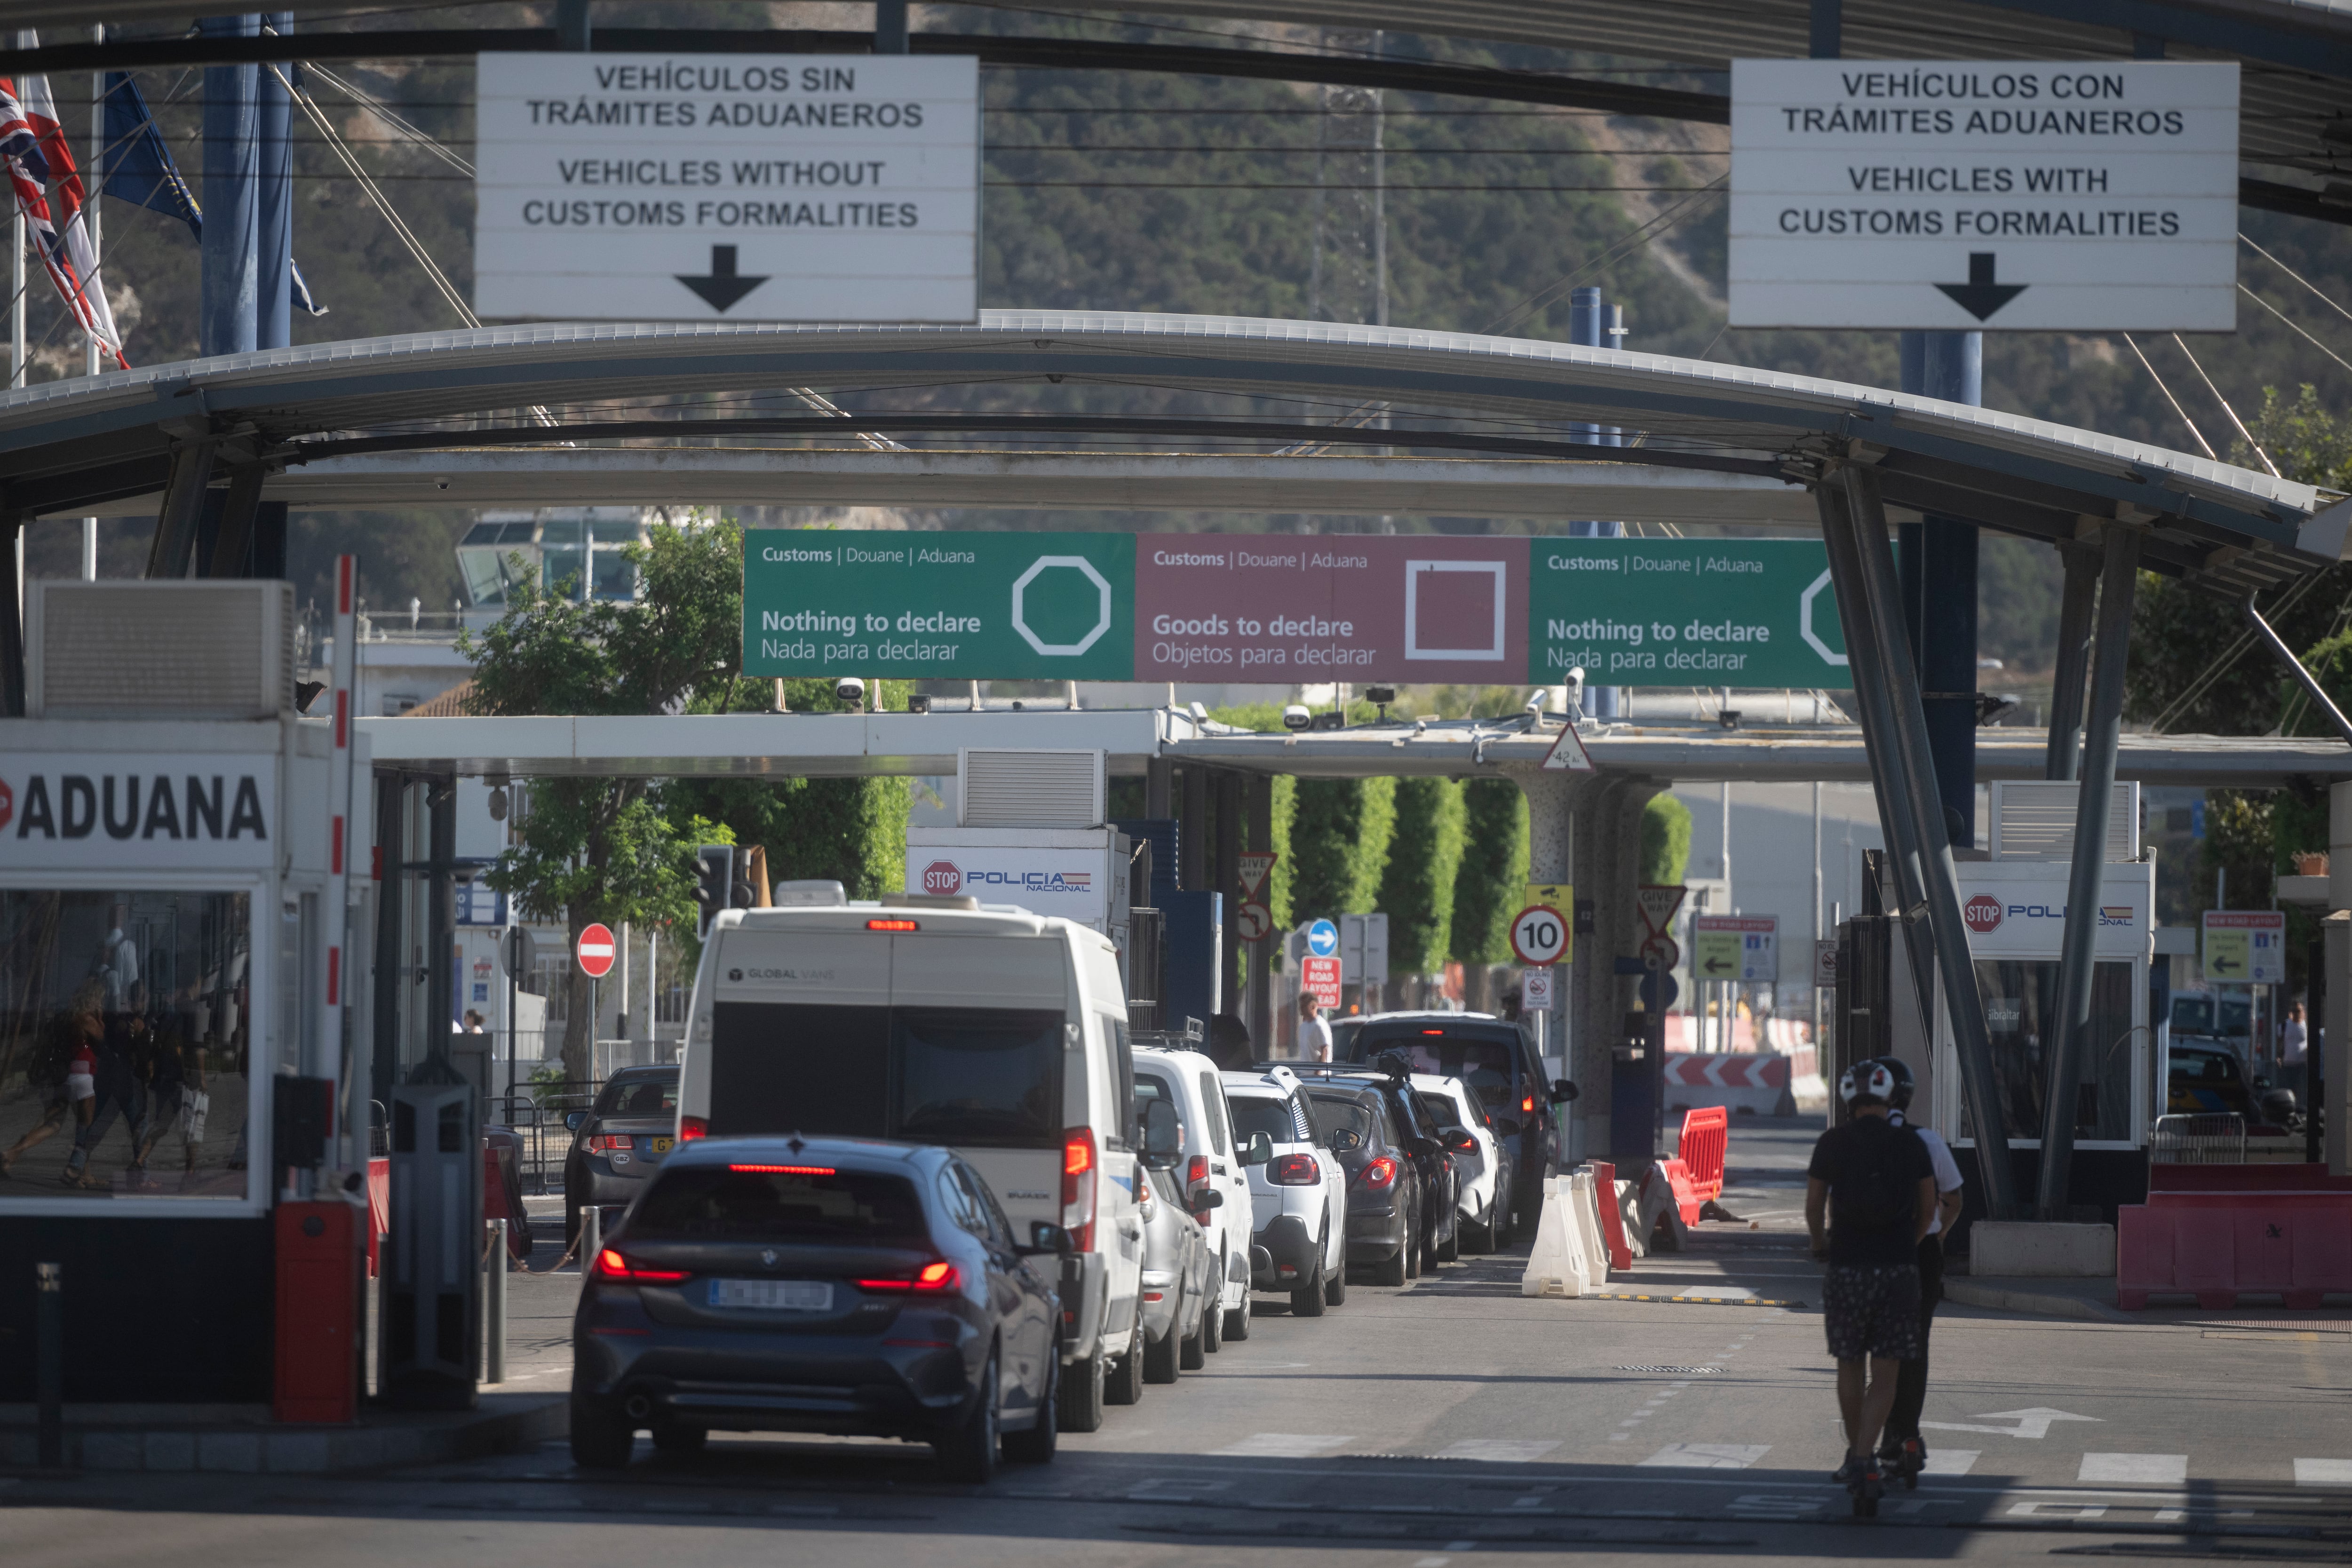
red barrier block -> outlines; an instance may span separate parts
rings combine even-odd
[[[2148,1205],[2126,1205],[2117,1212],[2117,1300],[2127,1310],[2145,1308],[2152,1293],[2192,1293],[2202,1309],[2234,1308],[2242,1294],[2278,1294],[2291,1309],[2315,1310],[2327,1292],[2352,1292],[2352,1194],[2305,1186],[2298,1190],[2152,1193]]]
[[[273,1418],[280,1423],[338,1424],[354,1421],[361,1382],[360,1351],[364,1307],[362,1258],[365,1250],[356,1230],[364,1221],[364,1210],[340,1196],[318,1201],[279,1203],[275,1212],[276,1267]]]
[[[1685,1113],[1677,1151],[1678,1162],[1686,1169],[1695,1206],[1685,1207],[1685,1224],[1698,1223],[1697,1208],[1720,1199],[1727,1149],[1728,1112],[1720,1107],[1693,1109]],[[1683,1189],[1677,1184],[1678,1199]]]
[[[1616,1191],[1613,1163],[1591,1162],[1590,1168],[1594,1172],[1597,1202],[1604,1241],[1608,1250],[1608,1268],[1619,1271],[1630,1270],[1633,1260],[1629,1244],[1624,1232],[1623,1218]]]

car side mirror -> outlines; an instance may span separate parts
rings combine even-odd
[[[1197,1215],[1203,1215],[1210,1211],[1223,1206],[1225,1201],[1223,1193],[1213,1188],[1205,1188],[1195,1192],[1192,1197],[1192,1211]]]
[[[565,1118],[566,1131],[578,1131],[587,1120],[587,1112],[575,1110],[567,1114]]]
[[[1240,1163],[1244,1166],[1263,1165],[1270,1162],[1273,1151],[1270,1136],[1261,1131],[1252,1134],[1240,1154]]]
[[[1332,1152],[1340,1153],[1351,1152],[1360,1147],[1362,1142],[1361,1135],[1350,1129],[1342,1128],[1335,1131],[1329,1137],[1328,1145]]]
[[[1549,1093],[1549,1100],[1555,1104],[1571,1102],[1580,1098],[1580,1090],[1574,1083],[1565,1079],[1554,1079]]]
[[[1405,1150],[1410,1156],[1419,1159],[1439,1152],[1440,1146],[1436,1141],[1424,1137],[1415,1136],[1404,1140]]]
[[[1468,1129],[1458,1127],[1443,1130],[1442,1138],[1447,1147],[1460,1152],[1476,1152],[1479,1147],[1476,1138]]]
[[[1508,1138],[1517,1136],[1521,1131],[1520,1123],[1517,1120],[1509,1118],[1501,1118],[1495,1122],[1496,1131],[1500,1137]]]
[[[1066,1227],[1048,1222],[1040,1221],[1032,1223],[1030,1246],[1015,1249],[1024,1256],[1050,1254],[1067,1256],[1073,1251],[1073,1240]]]
[[[1181,1156],[1181,1131],[1174,1107],[1166,1100],[1155,1099],[1144,1104],[1142,1117],[1142,1163],[1147,1168],[1160,1170],[1171,1168]]]

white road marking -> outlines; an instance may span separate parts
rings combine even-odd
[[[1645,1467],[1744,1469],[1759,1460],[1770,1448],[1769,1445],[1706,1444],[1668,1444],[1639,1465]]]
[[[1962,1476],[1969,1474],[1980,1456],[1981,1450],[1945,1449],[1931,1451],[1921,1473],[1927,1475]]]
[[[2007,1510],[2011,1516],[2065,1519],[2095,1519],[2104,1516],[2107,1510],[2105,1505],[2073,1505],[2027,1500],[2015,1503]]]
[[[1286,1458],[1304,1458],[1318,1457],[1352,1440],[1351,1436],[1315,1435],[1260,1432],[1213,1452],[1222,1457]]]
[[[1450,1444],[1433,1457],[1446,1459],[1517,1463],[1533,1462],[1560,1445],[1557,1440],[1465,1439]]]
[[[2082,1458],[2077,1480],[2085,1483],[2137,1483],[2179,1485],[2185,1482],[2188,1456],[2114,1452],[2086,1452]]]
[[[2048,1407],[2032,1407],[2027,1409],[1979,1414],[1979,1421],[2015,1420],[2016,1426],[1998,1426],[1960,1423],[1920,1422],[1922,1429],[1973,1432],[2038,1440],[2045,1437],[2054,1422],[2099,1422],[2101,1418],[2078,1415]]]
[[[2338,1458],[2298,1458],[2294,1461],[2295,1483],[2304,1487],[2352,1485],[2352,1460]]]

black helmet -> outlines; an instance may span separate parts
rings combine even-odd
[[[1893,1056],[1876,1058],[1877,1063],[1886,1068],[1892,1079],[1892,1089],[1885,1097],[1891,1109],[1897,1110],[1906,1110],[1913,1100],[1916,1090],[1916,1079],[1908,1065]]]

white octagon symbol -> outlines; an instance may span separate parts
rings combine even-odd
[[[1801,600],[1801,636],[1828,665],[1845,668],[1850,662],[1845,655],[1833,653],[1813,629],[1814,608],[1819,597],[1831,584],[1832,574],[1826,568],[1802,595]]]
[[[1050,555],[1038,558],[1016,581],[1013,587],[1012,624],[1027,643],[1041,655],[1052,657],[1073,657],[1085,653],[1112,626],[1111,585],[1085,557],[1073,555]],[[1098,619],[1091,630],[1077,642],[1069,644],[1048,644],[1025,623],[1024,603],[1026,587],[1051,567],[1078,570],[1096,585],[1098,595]]]

